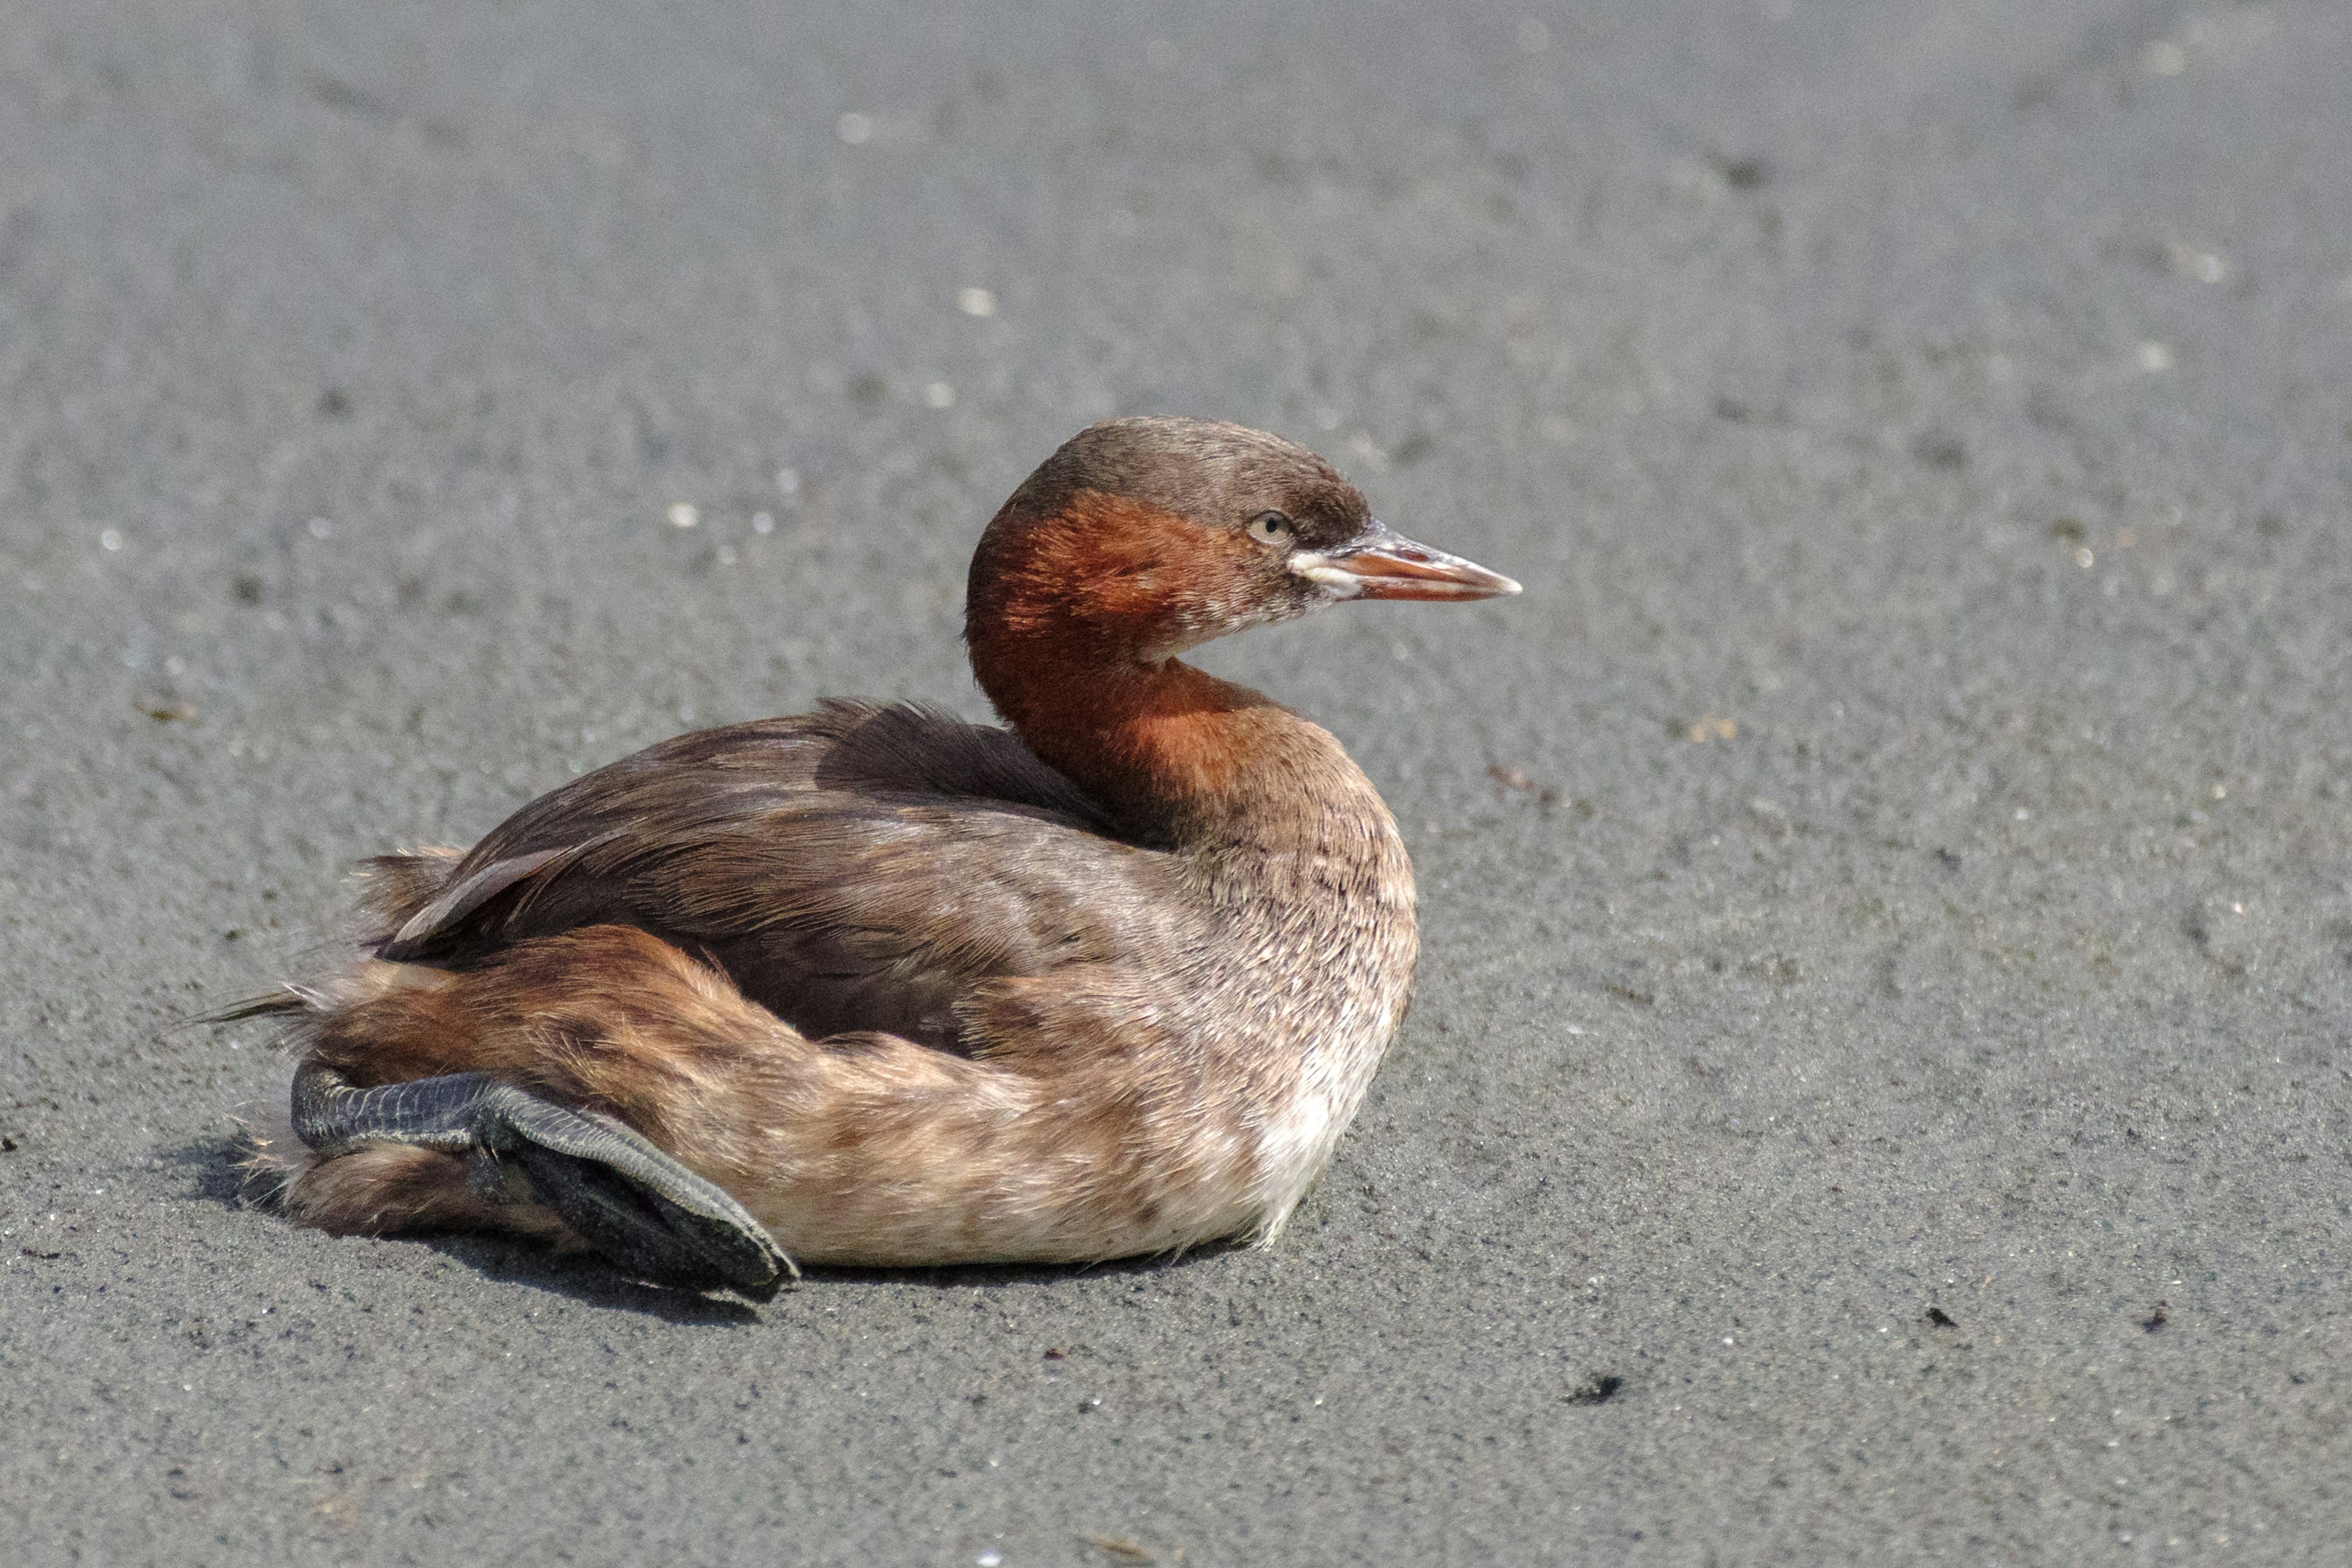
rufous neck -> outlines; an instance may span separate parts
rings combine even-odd
[[[1327,734],[1255,691],[1222,680],[1172,658],[1149,662],[1080,657],[1038,637],[996,642],[982,637],[971,647],[975,673],[992,704],[1034,753],[1087,792],[1135,838],[1166,847],[1280,840],[1317,833],[1313,814],[1358,774]]]

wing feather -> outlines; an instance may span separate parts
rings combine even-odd
[[[1046,975],[1081,965],[1115,970],[1136,952],[1198,940],[1169,928],[1187,903],[1169,896],[1178,868],[1167,855],[1119,840],[1095,805],[1007,733],[919,709],[835,702],[812,714],[683,735],[581,778],[528,805],[479,843],[381,951],[386,957],[461,967],[516,941],[599,922],[634,925],[713,957],[749,995],[813,1036],[881,1030],[958,1051],[976,1048],[982,990],[992,982]]]

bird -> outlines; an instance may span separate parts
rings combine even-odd
[[[964,633],[973,675],[1003,726],[973,724],[929,707],[856,700],[675,736],[528,803],[473,847],[381,855],[361,868],[358,931],[331,969],[221,1016],[273,1017],[296,1060],[282,1134],[254,1152],[290,1219],[334,1234],[498,1231],[594,1253],[635,1281],[767,1300],[806,1263],[887,1267],[1101,1261],[1274,1237],[1330,1156],[1407,1009],[1419,945],[1413,873],[1397,822],[1332,734],[1256,691],[1214,678],[1177,657],[1206,640],[1358,600],[1475,601],[1520,591],[1512,579],[1390,530],[1331,464],[1289,439],[1226,422],[1156,416],[1099,421],[1053,451],[985,526],[970,566]]]

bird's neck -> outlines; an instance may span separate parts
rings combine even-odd
[[[1160,847],[1207,849],[1221,846],[1315,849],[1329,843],[1338,819],[1358,819],[1356,829],[1388,827],[1387,814],[1370,784],[1329,733],[1251,689],[1221,680],[1173,658],[1143,663],[1057,653],[1049,639],[1031,638],[1011,647],[982,637],[972,643],[974,669],[992,703],[1031,750],[1103,805],[1129,836]]]

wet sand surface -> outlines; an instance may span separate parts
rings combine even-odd
[[[751,6],[14,4],[0,40],[0,1554],[12,1563],[1705,1563],[2326,1562],[2351,1538],[2352,836],[2352,19],[2336,4],[1695,4],[1523,8],[978,7],[788,17]],[[1396,807],[1423,877],[1419,1001],[1327,1178],[1271,1247],[1100,1269],[817,1276],[765,1309],[667,1296],[501,1241],[329,1239],[238,1204],[228,1148],[285,1082],[258,1030],[168,1027],[300,969],[332,929],[351,863],[388,846],[471,840],[539,790],[671,732],[858,692],[983,712],[957,643],[965,558],[996,501],[1066,434],[1111,412],[1213,414],[1285,431],[1326,450],[1396,526],[1521,577],[1524,597],[1470,607],[1352,606],[1204,655],[1338,731]]]

